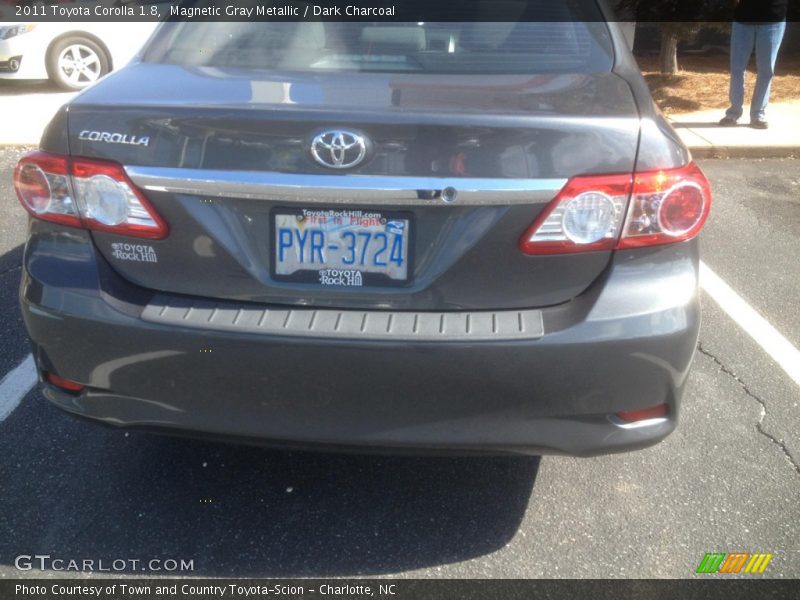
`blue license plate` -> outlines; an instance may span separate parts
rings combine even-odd
[[[407,284],[410,271],[411,221],[410,214],[368,210],[338,209],[276,209],[273,213],[273,275],[277,280],[314,283],[326,286],[354,287]]]

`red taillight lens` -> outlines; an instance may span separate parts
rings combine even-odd
[[[527,254],[558,254],[627,248],[670,243],[686,240],[698,234],[708,216],[711,203],[710,189],[707,180],[698,167],[692,163],[683,168],[643,173],[635,175],[617,175],[578,177],[571,179],[522,236],[519,243],[520,250]]]
[[[672,235],[681,235],[690,230],[697,224],[702,217],[704,202],[704,197],[701,189],[697,185],[686,184],[674,190],[663,199],[659,208],[658,217],[662,231]]]
[[[672,243],[690,239],[698,234],[708,217],[711,205],[711,194],[708,182],[701,170],[692,162],[682,169],[643,173],[636,176],[627,218],[623,234],[617,247],[621,249]]]
[[[73,159],[41,152],[34,152],[22,158],[16,168],[14,178],[16,191],[23,206],[35,217],[64,224],[133,237],[160,239],[168,235],[168,226],[136,186],[130,181],[122,167],[114,162],[80,158]]]
[[[47,176],[44,171],[36,165],[26,164],[21,167],[17,174],[16,181],[20,199],[28,207],[35,213],[39,214],[46,212],[50,203],[51,193],[51,189]]]
[[[79,213],[74,201],[68,171],[68,162],[66,157],[36,152],[23,157],[16,167],[14,174],[14,187],[21,203],[34,217],[73,226],[81,226]]]

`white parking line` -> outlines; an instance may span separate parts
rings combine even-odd
[[[37,381],[37,376],[33,356],[29,354],[26,359],[4,377],[0,383],[0,422],[6,419],[15,409],[18,406],[22,399]]]
[[[785,371],[794,382],[800,385],[800,351],[753,308],[710,268],[705,263],[700,262],[700,285],[718,305]]]

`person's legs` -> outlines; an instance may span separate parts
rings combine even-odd
[[[751,106],[751,121],[765,121],[765,111],[768,104],[772,80],[778,52],[784,35],[786,23],[784,22],[757,25],[755,39],[757,70],[757,79]]]
[[[733,22],[732,27],[730,49],[730,107],[726,113],[726,117],[735,121],[739,119],[743,113],[744,91],[744,73],[755,45],[755,25]]]

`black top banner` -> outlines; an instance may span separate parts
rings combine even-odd
[[[787,0],[475,0],[148,0],[0,0],[0,23],[18,22],[187,21],[297,21],[314,20],[337,21],[454,22],[544,22],[567,21],[708,22],[743,21],[761,23],[799,19],[800,3]]]

